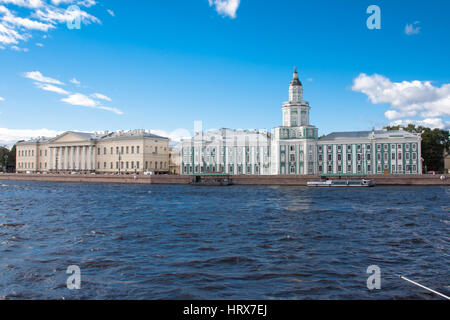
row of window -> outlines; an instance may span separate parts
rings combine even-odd
[[[18,156],[25,157],[30,157],[34,156],[34,150],[19,150],[18,154],[20,155]]]
[[[223,165],[215,166],[214,165],[208,166],[200,166],[196,165],[194,169],[192,166],[184,166],[184,172],[185,174],[194,173],[224,173],[224,169],[225,169]],[[259,174],[260,169],[259,165],[248,165],[247,168],[247,174]],[[236,167],[238,175],[243,173],[243,167],[242,165],[238,165]],[[234,172],[234,165],[229,165],[228,169],[230,170],[227,172]]]
[[[150,169],[154,169],[156,170],[161,169],[165,169],[169,168],[167,162],[161,162],[145,161],[144,169],[146,170]],[[140,169],[140,162],[138,161],[134,162],[134,161],[129,162],[129,161],[123,162],[125,161],[121,161],[120,164],[120,169]],[[110,161],[109,165],[109,169],[114,169],[114,163]],[[107,162],[103,162],[103,169],[107,169],[108,168],[108,164]],[[115,162],[115,169],[119,169],[119,161]],[[97,169],[100,169],[101,164],[99,161],[97,164]]]
[[[402,150],[404,145],[400,144],[383,144],[384,151],[385,150],[386,151],[390,149],[393,150],[397,147],[398,150]],[[326,149],[328,153],[332,153],[333,151],[333,147],[332,145],[328,145],[327,147],[320,145],[318,147],[318,152],[321,153]],[[409,152],[412,147],[413,152],[417,150],[417,144],[413,143],[411,148],[410,149],[410,144],[406,144],[405,146],[405,150]],[[358,144],[355,149],[359,152],[361,151],[364,145],[365,144]],[[353,145],[347,145],[347,153],[351,153],[353,149]],[[342,152],[343,148],[343,146],[341,145],[337,145],[337,152]],[[371,151],[371,144],[366,144],[366,149],[367,151]],[[377,144],[377,150],[381,152],[382,144]]]
[[[115,154],[118,155],[120,150],[120,154],[139,154],[140,152],[140,146],[120,146],[122,147],[117,146],[115,149]],[[103,155],[107,155],[107,147],[103,147]],[[110,151],[109,154],[112,155],[114,154],[114,147],[110,147]],[[101,155],[102,148],[97,148],[97,155]],[[157,148],[159,147],[155,147],[155,153],[157,153]]]
[[[389,173],[417,173],[417,165],[413,164],[415,165],[407,165],[404,167],[401,165],[395,166],[397,165],[392,165],[391,168],[391,172]],[[363,173],[370,173],[369,174],[372,172],[372,167],[371,165],[367,165],[366,169],[367,171]],[[356,173],[362,173],[362,166],[358,163]],[[383,174],[382,168],[383,167],[379,164],[377,167],[377,173],[381,174],[382,172]],[[337,173],[343,173],[343,168],[340,164],[338,167],[337,165]],[[333,173],[333,168],[330,164],[327,169],[328,169],[327,173]],[[352,165],[348,165],[347,168],[347,173],[352,173]],[[320,164],[318,168],[319,169],[319,173],[323,173],[324,167]],[[385,164],[384,169],[385,171],[389,170],[389,165]]]
[[[34,169],[34,163],[32,162],[22,162],[18,163],[19,170],[20,169]]]
[[[415,152],[412,153],[408,152],[406,153],[405,154],[405,160],[409,162],[412,157],[413,162],[417,160],[417,153]],[[403,153],[399,152],[397,157],[396,153],[393,152],[391,155],[391,160],[397,160],[402,161],[403,157]],[[386,163],[389,159],[388,153],[386,151],[384,154],[384,160]],[[377,157],[377,161],[381,162],[382,158],[382,154],[378,152]]]

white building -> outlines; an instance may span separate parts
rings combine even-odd
[[[318,129],[309,122],[311,106],[303,98],[303,87],[295,69],[289,89],[289,101],[282,104],[283,125],[274,129],[272,135],[266,131],[223,129],[204,133],[196,132],[194,138],[181,141],[181,174],[271,175],[333,175],[337,176],[387,174],[422,174],[421,151],[421,136],[404,131],[372,131],[335,133],[319,138]]]
[[[97,133],[76,132],[70,131],[53,138],[42,138],[16,143],[16,172],[21,173],[27,172],[34,173],[68,173],[75,172],[86,173],[125,174],[149,172],[160,173],[169,173],[169,138],[158,136],[144,130],[125,131]]]

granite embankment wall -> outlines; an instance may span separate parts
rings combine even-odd
[[[175,184],[182,185],[189,184],[193,178],[189,176],[163,175],[147,176],[135,176],[131,175],[123,176],[99,175],[35,175],[13,174],[0,174],[0,180],[33,181],[61,182],[78,183],[108,183],[143,184]],[[372,179],[379,185],[388,185],[431,186],[450,186],[450,175],[445,175],[446,179],[441,180],[441,175],[404,175],[386,176],[367,176],[364,178]],[[238,185],[280,185],[305,186],[308,181],[320,179],[316,176],[283,176],[231,176],[233,184]],[[359,179],[355,177],[351,179]]]

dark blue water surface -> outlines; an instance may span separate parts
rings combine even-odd
[[[33,182],[0,182],[0,299],[329,299],[433,299],[437,297],[398,278],[399,273],[445,294],[450,293],[450,187],[378,187],[371,189],[310,189],[302,187],[261,187],[251,186],[215,187],[85,184],[64,184]],[[370,292],[367,288],[367,268],[370,264],[381,267],[382,289]],[[68,291],[66,269],[70,264],[81,267],[81,290]]]

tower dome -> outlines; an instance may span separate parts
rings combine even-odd
[[[293,86],[302,86],[301,80],[300,82],[298,75],[297,68],[296,66],[294,69],[293,78],[290,85]]]
[[[293,78],[290,84],[289,95],[289,101],[292,103],[298,103],[302,102],[303,89],[301,81],[300,82],[297,70],[297,67],[294,68]]]

